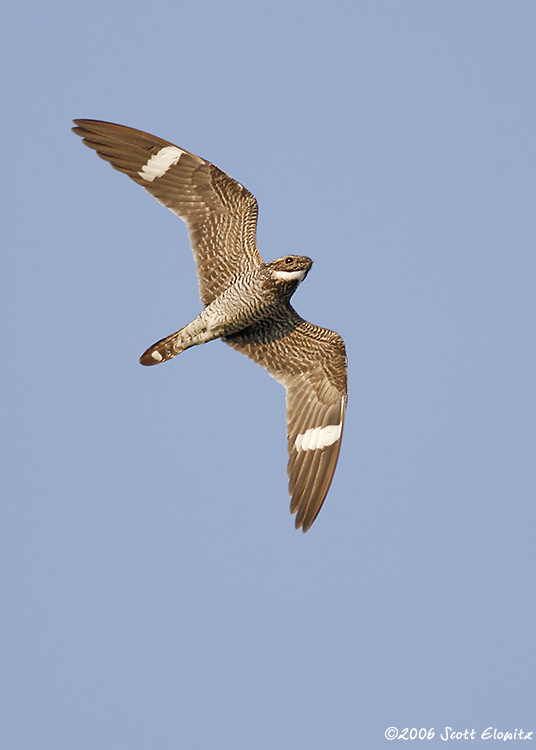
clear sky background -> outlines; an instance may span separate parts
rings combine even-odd
[[[415,744],[437,748],[444,726],[477,732],[464,746],[498,746],[478,738],[485,729],[536,731],[535,648],[535,491],[536,5],[532,2],[383,0],[255,3],[242,0],[49,2],[4,6],[2,26],[2,368],[2,642],[0,746],[6,750],[254,750],[387,748],[386,728],[435,728],[436,738]],[[69,131],[74,117],[106,119],[146,130],[209,159],[248,187],[260,202],[259,247],[266,261],[287,253],[309,254],[316,264],[293,300],[302,317],[338,331],[346,340],[350,371],[347,421],[338,469],[324,508],[309,533],[296,532],[288,511],[284,390],[261,369],[220,342],[192,349],[160,368],[142,368],[137,359],[147,346],[193,319],[200,310],[193,260],[183,222],[89,150]]]

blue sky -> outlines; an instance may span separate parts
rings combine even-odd
[[[497,744],[480,738],[485,729],[536,731],[534,640],[535,484],[536,9],[533,3],[481,1],[245,2],[58,3],[53,1],[7,7],[2,26],[2,294],[2,563],[2,748],[146,750],[386,748],[386,728],[434,728],[436,747],[445,728],[476,730],[470,746]],[[260,202],[258,242],[265,261],[290,252],[309,255],[316,263],[293,300],[301,316],[342,334],[349,354],[349,405],[340,463],[324,508],[309,533],[297,533],[287,509],[284,390],[260,368],[219,342],[193,349],[160,368],[141,368],[137,359],[147,346],[193,319],[201,309],[185,225],[138,187],[97,158],[69,131],[74,117],[105,119],[147,130],[212,161],[248,187]]]

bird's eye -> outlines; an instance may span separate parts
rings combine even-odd
[[[289,256],[285,259],[285,263],[288,264],[292,263],[293,259],[293,258]]]

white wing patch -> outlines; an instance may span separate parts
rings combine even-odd
[[[342,433],[342,422],[337,425],[328,425],[324,427],[319,427],[308,429],[303,433],[297,435],[295,442],[295,448],[297,451],[304,450],[312,450],[321,449],[333,444],[339,439]]]
[[[151,157],[138,174],[145,180],[151,182],[166,173],[170,167],[178,163],[179,159],[186,152],[174,146],[166,146]]]

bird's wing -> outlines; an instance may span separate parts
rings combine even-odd
[[[295,526],[307,531],[319,512],[330,486],[337,462],[341,441],[347,396],[347,363],[343,340],[337,333],[305,322],[288,304],[269,319],[224,339],[231,346],[262,366],[286,388],[288,449],[289,455],[288,470],[291,513],[296,513]]]
[[[83,138],[83,142],[116,169],[126,174],[187,223],[197,270],[201,301],[207,305],[223,292],[242,273],[263,263],[256,244],[257,202],[253,195],[241,185],[211,163],[150,134],[124,126],[100,121],[77,119],[73,131]]]

